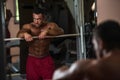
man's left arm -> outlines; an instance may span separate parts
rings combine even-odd
[[[48,35],[55,36],[64,34],[64,30],[61,28],[55,23],[48,23]]]

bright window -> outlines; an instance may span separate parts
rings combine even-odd
[[[18,0],[15,0],[15,23],[19,23],[19,11]]]

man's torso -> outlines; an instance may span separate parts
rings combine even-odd
[[[48,54],[49,54],[49,46],[51,39],[33,39],[33,41],[29,42],[29,54],[33,56],[40,57],[42,57]],[[33,36],[38,36],[40,33],[48,28],[47,25],[47,24],[42,25],[44,26],[39,27],[35,27],[35,26],[31,24],[30,30],[31,30],[30,34]]]

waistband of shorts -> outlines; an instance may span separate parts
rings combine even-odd
[[[48,53],[42,56],[36,56],[34,55],[29,53],[28,55],[32,57],[39,58],[44,58],[48,56],[50,56],[50,54]]]

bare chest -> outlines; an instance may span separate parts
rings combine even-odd
[[[35,28],[37,27],[32,27],[31,30],[31,34],[34,36],[38,36],[39,34],[47,29],[46,25],[45,27],[41,28],[39,27]]]
[[[36,36],[40,34],[41,33],[41,29],[39,28],[33,28],[32,26],[31,30],[31,34],[34,36]]]

